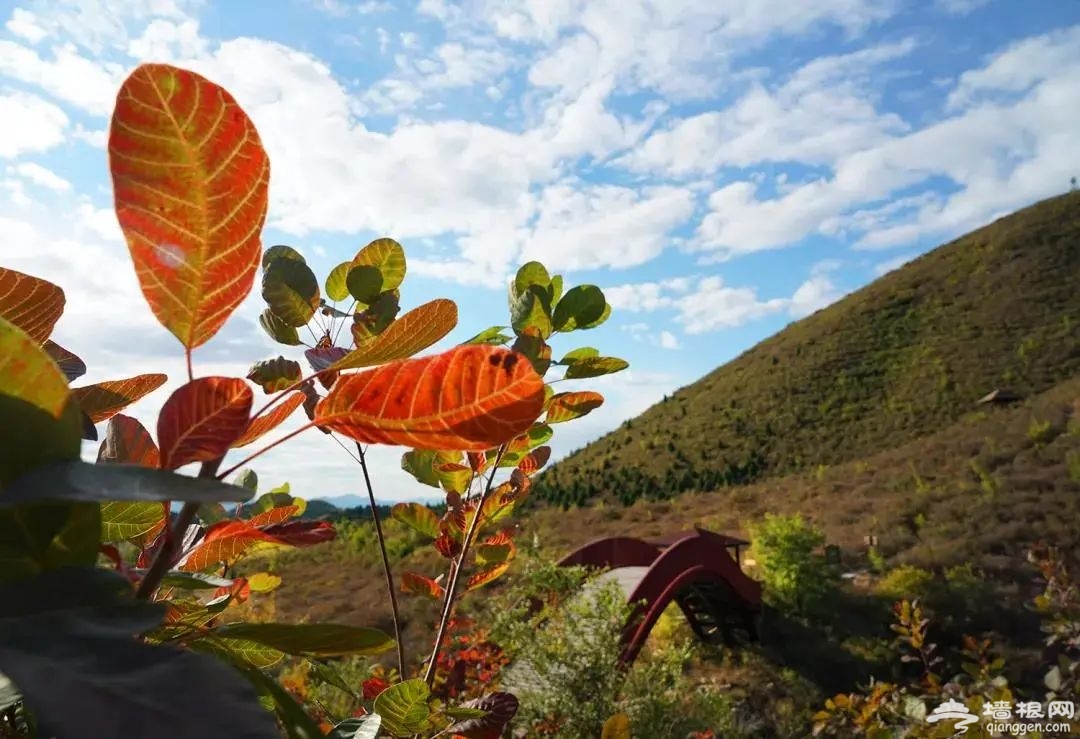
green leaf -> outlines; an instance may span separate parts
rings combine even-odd
[[[570,365],[577,361],[582,359],[599,357],[599,351],[591,347],[582,347],[567,353],[558,363],[561,365]]]
[[[49,500],[88,501],[98,503],[113,501],[243,502],[252,496],[246,489],[209,478],[191,477],[168,471],[127,464],[91,464],[80,461],[68,461],[41,467],[21,477],[0,495],[0,508],[28,501]]]
[[[550,296],[549,290],[552,280],[547,270],[541,262],[531,261],[522,265],[516,273],[513,285],[513,293],[515,297],[525,293],[531,285],[539,287]],[[551,303],[549,296],[549,304]]]
[[[286,245],[274,245],[264,251],[262,262],[262,268],[265,270],[271,262],[280,259],[285,259],[297,261],[306,265],[306,260],[298,251],[291,247]]]
[[[396,290],[403,283],[407,270],[405,253],[400,244],[391,238],[380,238],[371,242],[360,250],[351,262],[352,267],[363,266],[375,267],[381,275],[382,291]]]
[[[594,285],[579,285],[568,291],[557,304],[554,311],[553,320],[554,329],[558,331],[567,332],[595,325],[602,320],[607,304],[602,291]]]
[[[352,696],[354,693],[353,687],[349,685],[333,665],[321,662],[314,659],[308,659],[307,663],[310,669],[309,676],[313,675],[316,680],[331,686],[335,687]]]
[[[514,551],[514,546],[510,543],[504,544],[481,544],[477,546],[475,555],[477,566],[482,567],[495,564],[501,564],[509,560],[511,555]]]
[[[261,671],[252,667],[238,667],[239,670],[263,696],[269,699],[288,739],[322,739],[324,735],[319,727],[288,692],[275,680],[267,676]],[[280,739],[280,733],[275,730],[274,739]],[[223,736],[219,733],[206,736]]]
[[[502,333],[506,326],[493,326],[477,334],[460,345],[480,344],[489,345],[503,345],[514,337],[510,335]]]
[[[165,505],[160,502],[134,502],[110,501],[102,504],[100,509],[101,521],[101,540],[108,542],[137,542],[147,535],[162,528],[165,521]]]
[[[439,478],[434,469],[434,462],[440,453],[433,450],[411,450],[403,453],[401,463],[402,469],[410,474],[420,483],[433,487],[440,488]]]
[[[349,294],[359,303],[366,305],[372,304],[384,290],[383,276],[377,267],[369,265],[351,266],[347,275],[346,282]]]
[[[258,477],[254,470],[247,468],[242,468],[236,475],[233,480],[233,484],[247,490],[253,495],[257,492],[258,486]]]
[[[347,719],[336,725],[326,739],[376,739],[381,725],[381,717],[377,714],[370,714],[364,716]]]
[[[222,662],[182,650],[141,643],[132,637],[159,625],[164,615],[164,606],[134,599],[130,583],[117,573],[95,567],[67,568],[0,587],[0,671],[16,683],[41,727],[40,736],[73,737],[112,737],[153,736],[157,739],[227,736],[231,739],[273,739],[279,736],[271,714],[262,709],[249,685]]]
[[[552,335],[551,309],[548,295],[543,288],[533,285],[515,297],[511,304],[511,325],[516,334],[520,336],[526,333],[527,329],[534,329],[540,338],[546,339]]]
[[[100,507],[92,503],[68,503],[46,502],[0,508],[0,578],[5,580],[37,575],[45,571],[75,565],[91,565],[96,562],[101,539]]]
[[[262,387],[265,393],[270,394],[288,389],[302,379],[302,371],[299,363],[279,355],[277,358],[256,362],[250,368],[246,376],[247,379]]]
[[[197,513],[200,520],[208,526],[230,517],[229,512],[219,503],[207,503],[199,506]]]
[[[355,345],[359,347],[372,341],[384,332],[395,320],[400,310],[400,296],[397,290],[382,293],[366,309],[355,314],[351,331]]]
[[[563,279],[561,275],[554,275],[551,279],[551,305],[557,305],[563,293]]]
[[[374,712],[382,717],[382,729],[398,737],[407,736],[422,732],[429,726],[430,710],[428,703],[430,692],[425,682],[421,679],[412,679],[392,685],[377,696],[373,706]]]
[[[289,259],[279,259],[270,263],[264,272],[262,280],[262,296],[273,314],[292,327],[303,327],[311,320],[320,302],[320,293],[317,279],[312,271],[305,263]]]
[[[325,657],[352,655],[377,655],[393,647],[395,641],[380,630],[339,624],[234,623],[221,626],[214,630],[214,634],[222,638],[247,639],[293,655]]]
[[[238,667],[250,666],[261,670],[269,668],[281,662],[285,656],[283,652],[250,640],[242,639],[221,638],[212,636],[202,636],[189,642],[189,646],[195,650],[214,655]]]
[[[70,391],[66,377],[41,346],[20,329],[0,317],[0,417],[3,421],[0,425],[0,490],[23,474],[47,463],[79,458],[83,428],[82,414]]]
[[[301,341],[297,329],[275,314],[271,309],[267,308],[260,315],[259,322],[262,327],[270,337],[279,343],[292,346],[301,345]]]
[[[162,583],[163,587],[172,587],[187,590],[196,590],[215,589],[233,586],[233,580],[209,574],[177,571],[173,570],[163,576]]]
[[[399,503],[394,505],[391,510],[392,517],[424,536],[435,539],[440,535],[439,524],[439,519],[431,509],[420,503],[412,502],[408,503]]]
[[[590,378],[614,373],[626,369],[630,364],[624,360],[611,357],[590,357],[574,361],[568,368],[565,375],[565,379],[577,379]]]
[[[342,301],[348,298],[350,294],[347,285],[347,277],[352,265],[349,261],[339,264],[328,274],[324,285],[326,295],[334,302]]]

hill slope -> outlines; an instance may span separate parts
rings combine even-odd
[[[974,401],[1000,386],[1030,397],[1080,372],[1080,193],[1069,193],[1028,207],[932,251],[815,314],[797,322],[552,467],[537,481],[535,499],[571,506],[599,494],[629,502],[642,497],[667,497],[681,491],[713,489],[863,457],[904,444],[948,425],[974,409]]]

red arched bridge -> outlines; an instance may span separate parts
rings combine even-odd
[[[646,540],[627,537],[614,537],[594,540],[563,558],[558,565],[596,567],[608,570],[601,578],[617,580],[626,594],[628,603],[637,604],[622,633],[620,660],[626,666],[634,661],[659,617],[672,601],[680,607],[696,637],[706,642],[732,645],[742,640],[757,641],[762,586],[742,572],[740,550],[750,542],[698,528],[691,532],[685,532],[663,539]]]

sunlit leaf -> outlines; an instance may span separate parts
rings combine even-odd
[[[285,259],[295,261],[306,264],[305,258],[295,249],[287,245],[274,245],[266,249],[262,257],[261,265],[264,270],[269,264],[280,259]]]
[[[529,452],[517,465],[520,470],[527,475],[532,475],[544,466],[550,458],[551,454],[551,447],[547,446],[541,446]]]
[[[527,431],[511,440],[507,445],[504,453],[499,463],[499,467],[517,467],[528,453],[550,440],[553,435],[553,431],[549,425],[538,423],[530,427]]]
[[[73,353],[49,339],[43,345],[44,351],[53,359],[71,383],[86,373],[87,368],[83,360]]]
[[[135,418],[118,413],[110,419],[107,425],[105,438],[100,445],[97,459],[98,463],[106,464],[117,463],[132,464],[157,469],[160,465],[159,450],[145,427]]]
[[[475,554],[476,558],[476,564],[481,567],[500,564],[508,562],[513,559],[516,552],[516,548],[512,541],[508,540],[497,543],[483,543],[477,546]]]
[[[0,419],[0,490],[24,473],[46,463],[79,457],[82,433],[81,413],[70,392],[67,380],[58,367],[35,340],[4,319],[0,317]]]
[[[380,334],[369,342],[358,347],[333,365],[334,369],[341,370],[367,367],[407,358],[431,346],[447,335],[457,324],[457,306],[452,300],[436,299],[407,312],[391,324]]]
[[[551,309],[549,301],[549,295],[540,287],[533,285],[515,297],[511,304],[511,326],[519,336],[532,328],[540,337],[545,339],[551,336],[553,329],[551,321]]]
[[[259,543],[273,540],[272,536],[242,520],[226,520],[209,527],[204,537],[194,549],[180,562],[179,569],[183,571],[199,571],[218,564],[231,562]]]
[[[528,428],[539,414],[543,401],[543,381],[518,354],[499,348],[484,346],[465,346],[434,356],[396,362],[341,379],[316,408],[316,422],[351,439],[365,443],[399,444],[417,448],[457,450],[479,450],[496,446]]]
[[[461,344],[464,345],[476,344],[499,345],[503,345],[512,339],[512,335],[502,333],[503,329],[508,328],[504,326],[493,326],[479,333]]]
[[[301,341],[296,327],[290,325],[267,308],[260,315],[259,322],[262,327],[271,338],[280,343],[293,346],[300,345]]]
[[[541,288],[550,295],[549,289],[552,281],[550,274],[544,265],[537,261],[531,261],[522,265],[516,273],[512,288],[512,295],[519,295],[527,291],[529,287],[534,286]]]
[[[447,730],[451,733],[470,739],[500,739],[505,728],[517,713],[520,701],[513,695],[506,692],[494,692],[475,699],[467,701],[460,706],[464,709],[476,709],[483,712],[482,716],[463,720],[454,724]]]
[[[248,519],[248,523],[253,526],[260,527],[264,527],[273,526],[285,522],[299,513],[299,507],[288,505],[264,511],[255,515]]]
[[[252,592],[264,594],[271,592],[279,587],[282,582],[282,578],[278,575],[265,572],[260,572],[247,577],[249,586]]]
[[[592,391],[558,393],[553,396],[547,410],[545,422],[550,424],[566,422],[583,416],[601,406],[605,398],[599,393]]]
[[[569,290],[561,299],[555,307],[553,315],[553,326],[556,331],[566,332],[598,325],[603,318],[607,304],[602,291],[594,285],[579,285]]]
[[[322,657],[337,657],[351,655],[374,655],[382,653],[393,647],[396,642],[386,634],[376,629],[340,624],[324,624],[246,623],[240,622],[217,627],[212,631],[217,637],[250,640],[292,655]]]
[[[352,266],[351,262],[343,262],[335,267],[327,276],[324,286],[326,295],[334,302],[338,302],[349,298],[349,292],[347,284],[347,277]]]
[[[395,504],[391,509],[391,516],[424,536],[434,539],[439,536],[439,519],[429,507],[419,503],[409,502]]]
[[[0,317],[21,330],[33,341],[40,344],[46,341],[51,334],[57,321],[62,315],[65,305],[65,295],[63,290],[56,285],[45,280],[0,266]]]
[[[406,275],[406,260],[404,251],[400,244],[391,238],[380,238],[371,242],[360,250],[351,262],[351,267],[364,266],[370,266],[376,268],[381,276],[381,291],[387,291],[394,290],[400,287]],[[360,301],[367,303],[371,301]]]
[[[419,449],[405,452],[402,456],[401,463],[402,469],[410,474],[420,483],[433,487],[439,488],[439,480],[433,465],[439,452],[435,450]]]
[[[491,583],[503,575],[511,565],[508,561],[504,563],[490,566],[472,575],[467,581],[467,591],[472,591]]]
[[[270,263],[264,271],[262,281],[262,296],[272,313],[288,325],[294,327],[303,327],[310,321],[320,303],[320,295],[318,281],[314,273],[305,263],[290,259],[280,259]]]
[[[250,468],[244,468],[239,470],[233,480],[233,484],[244,488],[253,494],[257,493],[258,487],[258,476],[256,472]]]
[[[583,359],[595,357],[599,357],[599,351],[591,347],[582,347],[569,352],[557,363],[563,365],[569,365],[576,361]]]
[[[249,665],[255,668],[264,670],[280,663],[286,657],[283,652],[251,640],[222,638],[204,634],[188,643],[193,650],[214,655],[227,662],[238,665]]]
[[[164,502],[109,501],[101,505],[101,537],[103,541],[114,542],[128,541],[144,547],[163,530],[166,524],[166,516],[167,508]]]
[[[627,715],[622,713],[617,713],[608,718],[603,725],[601,739],[632,739],[630,721]]]
[[[168,379],[165,374],[145,374],[121,380],[106,381],[83,387],[73,388],[72,392],[80,406],[84,410],[94,423],[99,423],[110,418],[123,409],[162,386]]]
[[[231,443],[231,448],[239,448],[255,442],[267,433],[280,425],[286,420],[303,404],[305,397],[302,393],[294,392],[287,397],[266,413],[256,418],[252,419],[247,428],[241,436]]]
[[[298,362],[279,356],[273,359],[265,360],[254,363],[250,368],[246,378],[258,385],[268,394],[285,390],[302,380],[301,368]]]
[[[422,732],[429,726],[430,710],[428,703],[430,692],[423,679],[411,679],[391,685],[376,698],[373,706],[374,712],[382,717],[383,729],[396,736],[406,736]]]
[[[486,453],[478,452],[467,452],[467,458],[470,470],[476,474],[482,473],[487,467],[489,459]]]
[[[401,582],[402,592],[420,595],[437,600],[441,599],[444,595],[444,591],[441,585],[429,578],[419,574],[411,572],[404,572],[401,576]]]
[[[253,399],[252,389],[241,379],[222,377],[203,377],[194,380],[178,388],[164,404],[159,415],[157,435],[164,469],[175,469],[188,463],[215,459],[224,455],[232,443],[243,434],[248,425]]]
[[[579,379],[595,377],[614,373],[629,367],[629,363],[621,359],[609,357],[588,357],[573,361],[568,368],[565,375],[565,379]]]
[[[117,217],[128,244],[142,291],[156,318],[189,349],[202,345],[212,337],[251,291],[261,255],[261,233],[268,205],[269,161],[254,125],[229,92],[196,73],[163,64],[141,64],[125,79],[118,93],[109,131],[108,149]]]
[[[464,493],[468,488],[473,476],[472,470],[469,466],[456,463],[447,463],[435,466],[435,471],[441,486],[445,490],[460,493]]]

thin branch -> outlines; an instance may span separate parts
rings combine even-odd
[[[244,465],[288,440],[315,426],[314,422],[311,422],[289,433],[283,437],[273,442],[267,446],[251,454],[221,473],[216,475],[216,479],[221,480],[234,472]]]
[[[167,530],[165,541],[140,584],[136,594],[138,598],[147,599],[154,593],[170,567],[186,531],[195,518],[200,504],[193,502],[185,502],[172,527]],[[198,477],[203,478],[213,478],[224,458],[220,457],[214,460],[203,462]]]
[[[185,350],[185,356],[187,373],[189,378],[189,382],[194,380],[193,374],[193,370],[192,353],[191,349],[186,347]]]
[[[485,503],[492,489],[494,479],[500,462],[506,451],[506,444],[500,446],[492,466],[492,470],[468,527],[457,560],[453,562],[450,580],[448,584],[439,626],[426,670],[424,679],[430,689],[433,682],[437,665],[438,656],[445,637],[453,610],[455,597],[461,573],[473,538],[478,528]]]
[[[359,459],[368,495],[371,512],[379,545],[392,612],[395,636],[397,645],[398,671],[401,679],[405,679],[405,660],[404,645],[402,639],[400,619],[394,581],[383,532],[377,508],[364,451],[360,443],[356,441],[356,447],[359,454]]]

